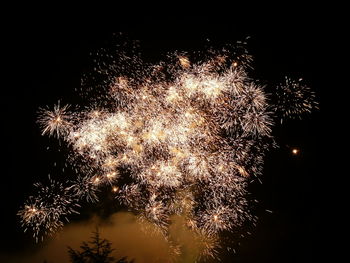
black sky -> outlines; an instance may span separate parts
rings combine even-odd
[[[251,190],[256,199],[261,200],[255,211],[260,219],[256,228],[250,230],[251,236],[241,240],[241,244],[237,249],[238,253],[234,255],[228,253],[224,255],[223,262],[284,262],[314,262],[319,255],[322,244],[322,203],[325,198],[322,189],[325,177],[320,166],[323,136],[321,123],[324,110],[322,106],[326,86],[320,75],[325,44],[328,40],[324,28],[312,11],[305,10],[298,14],[298,7],[287,15],[284,11],[263,13],[254,19],[253,14],[246,13],[248,17],[239,18],[234,14],[199,15],[179,13],[175,18],[146,17],[137,19],[127,15],[115,20],[110,18],[107,24],[96,23],[84,16],[85,20],[72,22],[58,15],[51,19],[50,14],[19,17],[19,25],[12,24],[3,33],[3,61],[6,68],[2,84],[1,97],[3,156],[1,187],[1,219],[2,233],[0,247],[0,253],[20,253],[31,241],[28,235],[23,234],[16,216],[16,212],[32,189],[32,183],[44,178],[53,170],[52,166],[56,159],[65,157],[55,153],[58,147],[48,152],[45,147],[55,144],[45,137],[41,137],[39,129],[35,122],[38,108],[47,105],[52,105],[60,99],[66,103],[71,103],[76,95],[73,90],[79,86],[81,75],[89,63],[89,53],[104,45],[111,37],[112,32],[123,32],[131,38],[139,40],[145,55],[151,58],[170,50],[193,50],[200,49],[208,42],[218,46],[251,36],[248,47],[255,59],[254,65],[256,77],[267,82],[282,80],[285,75],[301,77],[316,91],[322,108],[317,112],[301,121],[289,121],[282,127],[277,126],[274,133],[281,148],[270,151],[266,159],[266,168],[262,178],[263,184],[252,184]],[[300,147],[302,153],[298,156],[292,156],[290,150],[293,146]],[[273,210],[272,214],[264,210]]]

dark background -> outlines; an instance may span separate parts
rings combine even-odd
[[[121,9],[106,22],[98,23],[95,16],[84,15],[83,20],[73,12],[68,19],[62,12],[53,16],[49,13],[18,13],[8,21],[18,20],[18,24],[5,27],[3,34],[2,62],[4,66],[1,94],[1,118],[3,146],[1,189],[1,224],[2,228],[0,253],[20,253],[32,243],[30,236],[22,233],[16,213],[32,189],[32,184],[54,171],[53,163],[63,161],[64,156],[58,152],[58,144],[42,135],[36,121],[38,107],[55,104],[60,99],[65,103],[73,103],[77,95],[74,91],[80,84],[80,77],[89,64],[89,53],[107,44],[113,32],[123,32],[131,38],[139,40],[145,56],[156,58],[162,53],[173,50],[200,50],[208,41],[217,46],[250,37],[248,48],[254,59],[254,76],[267,83],[282,80],[285,75],[301,77],[316,91],[321,109],[299,121],[287,121],[284,126],[276,125],[274,134],[280,147],[267,154],[264,174],[261,179],[264,184],[253,184],[251,188],[252,196],[260,201],[255,210],[259,220],[256,228],[250,230],[251,235],[241,240],[236,254],[224,253],[222,262],[316,262],[322,258],[330,240],[325,237],[324,208],[327,197],[324,188],[327,184],[322,159],[324,152],[324,128],[322,123],[325,117],[325,91],[327,87],[322,72],[325,62],[325,49],[331,40],[328,34],[328,27],[316,10],[306,10],[299,5],[292,9],[266,12],[259,12],[258,17],[245,8],[240,15],[238,10],[228,14],[199,14],[183,11],[172,17],[161,17],[151,14],[136,18],[128,13],[121,17]],[[300,155],[292,156],[291,147],[300,147]],[[45,150],[47,146],[51,147],[50,151]],[[274,212],[269,214],[265,208]]]

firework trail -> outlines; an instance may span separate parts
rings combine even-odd
[[[55,105],[53,109],[41,109],[38,121],[44,135],[54,136],[64,143],[70,151],[68,162],[78,170],[78,176],[66,185],[51,180],[50,186],[36,184],[37,196],[31,196],[19,212],[24,227],[33,229],[35,238],[54,232],[62,227],[67,215],[74,213],[82,199],[92,202],[98,202],[98,191],[109,186],[117,201],[139,216],[140,220],[150,222],[170,240],[167,234],[172,215],[179,215],[185,218],[185,227],[196,233],[203,246],[203,253],[214,256],[219,245],[219,234],[225,231],[231,231],[253,217],[249,212],[246,187],[249,181],[261,174],[265,152],[273,145],[271,130],[276,116],[287,117],[310,111],[315,105],[313,93],[305,86],[286,78],[286,83],[277,87],[280,95],[277,105],[271,104],[263,87],[247,75],[252,59],[243,46],[242,42],[237,46],[191,57],[185,53],[169,55],[165,61],[155,65],[148,65],[137,56],[120,53],[116,56],[99,54],[102,63],[98,64],[93,77],[85,77],[82,81],[84,88],[83,97],[87,97],[87,106],[77,107],[73,111],[69,105]],[[287,111],[286,106],[295,103]]]

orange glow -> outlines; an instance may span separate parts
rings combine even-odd
[[[294,155],[298,155],[300,151],[298,150],[300,149],[293,148],[292,151],[293,156]]]
[[[189,68],[190,66],[190,62],[188,58],[184,56],[179,56],[179,60],[182,67],[183,66],[185,68]]]

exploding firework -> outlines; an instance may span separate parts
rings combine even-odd
[[[84,107],[76,106],[76,111],[70,111],[68,106],[55,105],[53,110],[41,109],[39,120],[43,135],[55,136],[65,143],[70,152],[67,160],[80,174],[66,186],[53,182],[50,187],[36,184],[38,196],[30,197],[19,214],[25,227],[33,229],[36,237],[55,230],[63,225],[64,218],[75,211],[81,199],[93,202],[99,201],[97,191],[110,187],[117,201],[138,215],[141,221],[152,222],[166,237],[173,214],[185,217],[184,226],[198,234],[207,255],[215,255],[220,233],[234,229],[253,216],[249,213],[246,188],[250,180],[261,174],[264,154],[273,144],[271,132],[275,115],[281,111],[283,116],[300,114],[313,109],[313,93],[305,86],[286,79],[286,84],[278,86],[281,95],[277,105],[271,105],[264,89],[247,75],[252,59],[240,43],[238,48],[230,50],[226,48],[219,52],[213,52],[192,61],[189,56],[176,54],[168,57],[168,62],[162,62],[157,65],[148,65],[135,56],[128,56],[121,53],[111,64],[105,61],[96,68],[95,78],[83,78],[83,84],[92,83],[95,88],[86,88],[83,95],[89,99]],[[286,111],[286,102],[295,106]]]
[[[302,78],[297,79],[299,80],[294,80],[288,77],[285,77],[285,81],[277,86],[276,93],[278,97],[275,107],[275,110],[281,118],[281,123],[285,119],[301,118],[304,114],[309,113],[318,108],[318,103],[316,99],[316,95],[314,91],[308,86],[304,82]]]
[[[69,112],[69,105],[64,105],[66,106],[61,107],[60,102],[56,105],[55,105],[53,110],[52,111],[47,109],[40,109],[41,115],[40,113],[40,117],[37,122],[41,125],[42,129],[42,135],[44,135],[49,134],[50,136],[54,135],[58,138],[61,136],[65,135],[69,131],[69,127],[70,121],[69,121],[72,117]]]
[[[23,209],[19,211],[19,214],[22,218],[22,223],[25,228],[25,232],[29,228],[33,229],[33,236],[38,242],[39,234],[45,232],[41,235],[41,239],[45,235],[53,233],[64,225],[64,221],[68,222],[67,216],[73,213],[77,213],[75,209],[79,206],[75,201],[74,196],[70,193],[70,189],[66,187],[61,183],[50,179],[49,184],[45,185],[38,183],[34,184],[36,195],[36,197],[30,196],[25,204]]]

